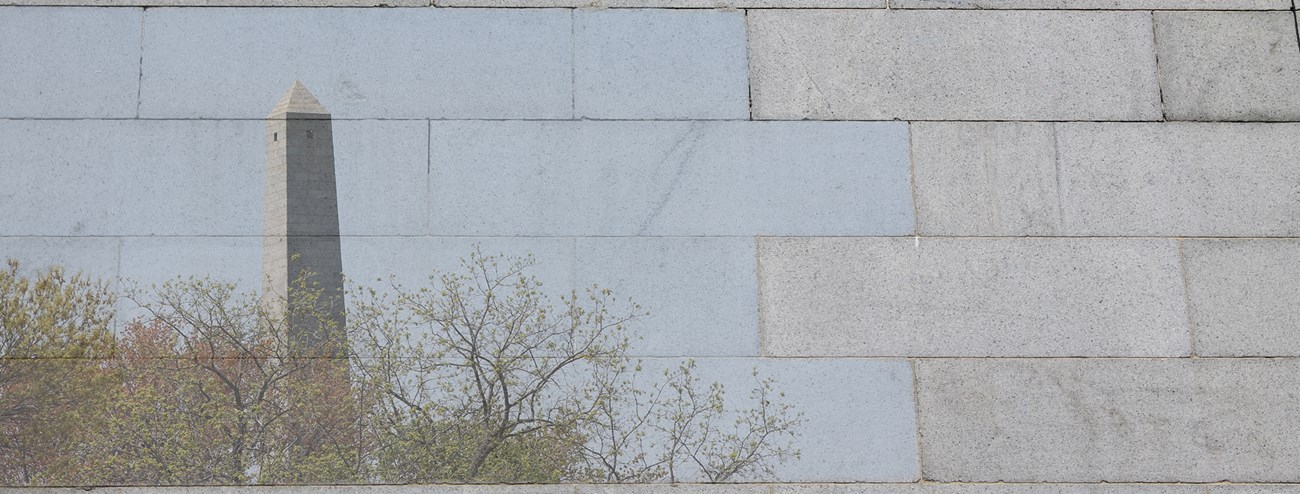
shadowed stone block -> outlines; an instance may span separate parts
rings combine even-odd
[[[919,232],[923,235],[962,236],[1042,236],[1059,235],[1061,222],[1056,181],[1056,156],[1054,128],[1052,123],[916,122],[911,125],[912,151]]]
[[[1193,326],[1198,356],[1300,356],[1300,240],[1251,239],[1247,240],[1184,240],[1182,246],[1187,275],[1190,316]]]
[[[1055,120],[1153,120],[1161,118],[1150,14],[1142,12],[952,11],[814,10],[758,10],[748,13],[753,115],[761,119]]]
[[[0,117],[87,118],[128,118],[136,116],[140,61],[141,11],[132,9],[78,9],[33,7],[0,9],[0,88],[4,88],[0,104]]]
[[[1300,431],[1300,409],[1295,400],[1300,391],[1300,359],[943,359],[917,361],[920,434],[926,478],[934,481],[1007,482],[1295,482],[1300,479],[1300,444],[1293,439]]]
[[[1189,355],[1189,339],[1176,241],[1154,239],[830,238],[764,238],[759,241],[759,282],[764,356],[1115,356],[1172,357]]]
[[[1167,117],[1172,120],[1287,121],[1300,120],[1300,51],[1297,46],[1295,19],[1289,12],[1157,12],[1155,17],[1161,86]]]
[[[147,14],[141,113],[148,117],[262,118],[271,102],[265,95],[279,94],[296,77],[312,87],[339,118],[572,118],[571,16],[563,10],[500,11],[453,9],[148,9]],[[237,39],[230,39],[230,32],[242,33]]]
[[[652,119],[748,119],[749,103],[744,14],[738,11],[703,11],[627,9],[623,10],[575,10],[575,104],[577,117]]]
[[[899,123],[711,122],[436,122],[432,122],[431,229],[441,235],[894,235],[913,233],[906,125]]]
[[[1300,182],[1300,149],[1294,144],[1300,140],[1300,124],[1130,124],[1058,123],[1059,181],[1065,235],[1198,236],[1292,236],[1300,234],[1300,194],[1296,194],[1296,184]]]

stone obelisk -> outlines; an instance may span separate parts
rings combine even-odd
[[[288,309],[287,328],[293,341],[305,344],[308,351],[334,354],[340,347],[323,348],[323,342],[340,343],[345,320],[336,182],[333,153],[331,115],[301,83],[296,81],[267,118],[263,260],[264,298],[277,303],[278,311]]]

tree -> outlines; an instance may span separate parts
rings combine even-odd
[[[207,484],[334,483],[361,480],[355,430],[360,411],[352,390],[346,360],[320,358],[288,329],[291,321],[310,319],[323,326],[331,323],[317,302],[321,292],[307,275],[299,279],[290,299],[271,303],[255,294],[240,294],[233,285],[203,279],[173,280],[147,293],[133,295],[151,316],[128,324],[112,367],[121,379],[112,391],[113,406],[105,411],[108,429],[90,439],[83,458],[66,474],[77,484]],[[338,346],[342,342],[322,340],[321,346]]]
[[[463,273],[431,277],[431,285],[411,290],[393,284],[391,298],[371,290],[353,296],[355,367],[378,392],[378,444],[390,445],[379,458],[378,475],[387,482],[549,482],[566,481],[645,482],[698,478],[720,482],[747,475],[771,475],[772,465],[799,455],[789,444],[802,420],[787,404],[774,403],[773,381],[759,380],[753,394],[755,408],[727,412],[724,389],[719,383],[701,387],[693,361],[663,375],[664,381],[644,390],[633,379],[642,368],[628,359],[630,326],[642,313],[637,305],[618,301],[609,290],[596,287],[562,296],[558,308],[549,303],[538,280],[526,274],[534,260],[486,256],[477,251],[463,262]],[[719,422],[732,417],[735,430],[725,431]]]
[[[40,359],[17,375],[1,360],[0,402],[19,420],[2,417],[7,484],[110,485],[497,482],[647,482],[693,480],[720,481],[770,477],[774,465],[799,456],[790,444],[802,420],[756,372],[750,408],[729,407],[721,384],[702,384],[693,361],[656,375],[628,357],[632,326],[645,312],[598,286],[551,299],[528,272],[534,260],[485,255],[475,250],[458,273],[434,274],[423,287],[353,288],[344,328],[311,273],[301,273],[284,298],[269,298],[205,278],[178,279],[129,296],[149,314],[125,325],[115,344],[108,327],[113,298],[104,287],[51,270],[34,283],[18,277],[14,264],[0,284],[8,345],[14,355],[78,357],[76,367],[53,366],[60,360]],[[320,332],[304,336],[301,328],[318,328]]]
[[[77,433],[93,425],[93,417],[84,412],[94,409],[103,396],[98,393],[108,378],[99,360],[110,356],[113,344],[111,323],[115,299],[105,283],[76,274],[71,276],[58,267],[41,270],[29,277],[22,274],[18,261],[9,260],[0,272],[0,484],[19,484],[39,482],[77,446]]]

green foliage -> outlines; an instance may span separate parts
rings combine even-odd
[[[310,273],[299,276],[285,297],[239,293],[234,286],[205,279],[176,280],[131,296],[150,316],[128,323],[114,342],[109,329],[113,299],[104,286],[51,269],[33,280],[18,277],[15,264],[0,279],[1,330],[18,356],[76,356],[82,364],[59,372],[28,365],[17,375],[0,359],[0,370],[17,376],[0,382],[0,408],[22,400],[23,421],[0,416],[0,466],[0,482],[8,484],[95,485],[393,483],[495,483],[713,481],[772,478],[772,466],[799,456],[790,446],[802,419],[756,371],[748,408],[732,409],[721,384],[702,384],[694,361],[655,375],[627,357],[631,326],[644,312],[599,286],[551,300],[528,272],[534,260],[487,256],[475,251],[459,273],[435,274],[421,287],[353,288],[344,326]],[[67,386],[48,386],[55,378]]]

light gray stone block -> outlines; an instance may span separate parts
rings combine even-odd
[[[575,87],[575,111],[578,117],[632,119],[749,119],[749,103],[744,14],[739,11],[714,11],[619,9],[615,10],[579,10],[574,13]]]
[[[1294,144],[1300,140],[1300,124],[1201,124],[1197,123],[1127,124],[1067,123],[1057,125],[1063,232],[1068,235],[1203,236],[1292,236],[1300,234],[1300,194],[1296,194],[1296,184],[1300,182],[1300,149]]]
[[[1162,93],[1167,117],[1172,120],[1249,121],[1300,121],[1300,58],[1293,15],[1285,12],[1159,12],[1154,14]]]
[[[763,8],[886,8],[886,0],[435,0],[436,6],[485,7],[505,8],[514,7],[534,8],[545,7],[593,8],[689,8],[712,9]]]
[[[1049,120],[1155,120],[1161,117],[1150,14],[1141,12],[957,11],[872,11],[758,10],[748,13],[753,116],[762,119]]]
[[[904,123],[835,122],[436,122],[432,122],[431,229],[437,235],[866,235],[900,235],[914,232]]]
[[[1286,0],[891,0],[891,7],[901,9],[919,8],[924,9],[1084,9],[1107,10],[1193,10],[1197,9],[1218,10],[1284,10],[1290,7]]]
[[[160,9],[147,11],[141,114],[148,117],[263,118],[280,93],[296,78],[306,84],[337,119],[374,117],[391,118],[572,118],[572,81],[571,16],[563,10],[364,9]],[[242,33],[233,41],[230,32]]]
[[[1300,479],[1300,444],[1293,439],[1300,431],[1300,410],[1294,398],[1300,393],[1300,359],[947,359],[917,361],[920,436],[926,479],[939,481],[1114,482],[1295,482]]]
[[[1094,484],[1060,483],[1010,484],[1004,483],[978,484],[946,483],[804,483],[782,482],[778,483],[715,484],[682,483],[670,484],[454,485],[314,486],[168,487],[156,488],[134,487],[100,487],[95,490],[107,494],[141,494],[145,493],[174,494],[314,494],[602,494],[636,493],[641,494],[1202,494],[1208,489],[1211,494],[1295,494],[1300,488],[1287,484],[1245,484],[1204,486],[1188,484]],[[81,488],[25,488],[20,492],[34,494],[82,494]]]
[[[257,236],[233,237],[205,236],[186,237],[129,237],[121,239],[120,285],[124,294],[137,293],[141,300],[121,299],[118,305],[118,327],[132,319],[147,317],[149,312],[141,308],[139,302],[147,300],[164,282],[207,278],[214,282],[231,283],[247,294],[260,290],[262,283],[262,238]]]
[[[758,356],[758,331],[754,239],[744,237],[714,238],[687,237],[633,238],[577,238],[574,278],[579,289],[594,284],[611,289],[621,297],[630,297],[649,313],[634,325],[640,337],[632,342],[630,353],[637,355],[664,356],[698,355],[703,356]]]
[[[1197,354],[1207,356],[1300,356],[1300,240],[1251,239],[1247,240],[1183,240],[1182,246],[1187,279],[1190,316],[1196,341]]]
[[[966,236],[1048,236],[1060,234],[1060,215],[1056,182],[1056,159],[1053,123],[949,122],[916,122],[911,125],[912,153],[919,233],[923,235]]]
[[[1020,484],[1002,483],[948,483],[927,482],[912,484],[784,484],[774,486],[774,494],[1204,494],[1204,487],[1190,484],[1132,484],[1024,483]]]
[[[1176,241],[1158,239],[855,238],[765,238],[759,240],[759,285],[764,356],[969,356],[973,357],[1114,356],[1168,357],[1189,355],[1190,344]]]
[[[263,123],[259,121],[193,121],[171,120],[93,121],[28,121],[0,120],[0,163],[13,179],[0,182],[0,208],[17,212],[11,220],[0,224],[0,235],[262,235]],[[427,233],[427,124],[423,122],[382,121],[335,121],[336,156],[342,233],[346,235],[417,235]]]
[[[1226,484],[1222,485],[1211,485],[1206,487],[1209,494],[1295,494],[1300,493],[1300,485],[1292,484],[1245,484],[1229,485]]]
[[[34,121],[0,120],[0,167],[6,170],[7,180],[0,181],[0,210],[17,212],[0,226],[0,235],[206,235],[261,234],[262,124],[256,121],[174,121],[118,120]]]
[[[10,259],[19,261],[19,274],[30,276],[41,270],[56,266],[63,267],[66,273],[81,273],[86,276],[109,282],[115,285],[118,277],[121,242],[119,238],[103,237],[40,237],[19,236],[15,237],[0,237],[0,269],[8,269],[6,262]]]
[[[533,255],[538,265],[529,271],[544,283],[544,291],[554,303],[574,289],[581,292],[594,284],[611,289],[620,302],[616,307],[623,315],[632,312],[628,299],[650,313],[628,326],[633,339],[629,354],[639,356],[757,356],[757,332],[753,240],[748,238],[611,238],[521,237],[349,237],[343,238],[344,273],[354,282],[385,289],[391,279],[406,287],[429,286],[427,277],[435,271],[463,273],[459,260],[470,255],[477,244],[483,253],[519,257]]]
[[[0,100],[0,117],[91,118],[128,118],[136,116],[140,61],[141,11],[136,9],[77,9],[32,7],[0,9],[0,86],[5,95]]]
[[[731,407],[749,406],[749,392],[756,386],[752,371],[757,370],[760,378],[769,377],[775,379],[774,390],[785,393],[783,400],[803,412],[805,421],[793,445],[801,451],[802,459],[777,467],[774,476],[784,482],[907,482],[919,479],[915,409],[913,402],[911,369],[906,361],[870,359],[804,359],[698,358],[696,373],[704,384],[716,381],[723,384]],[[661,375],[659,369],[677,367],[679,359],[650,359],[643,362],[646,378],[652,379]]]
[[[121,6],[164,7],[426,7],[430,5],[430,0],[0,0],[0,6],[7,5],[85,6],[123,7]]]
[[[334,151],[339,203],[339,227],[342,235],[415,235],[428,233],[428,215],[426,211],[428,192],[428,123],[420,121],[391,121],[373,120],[359,121],[337,120],[333,122]]]

